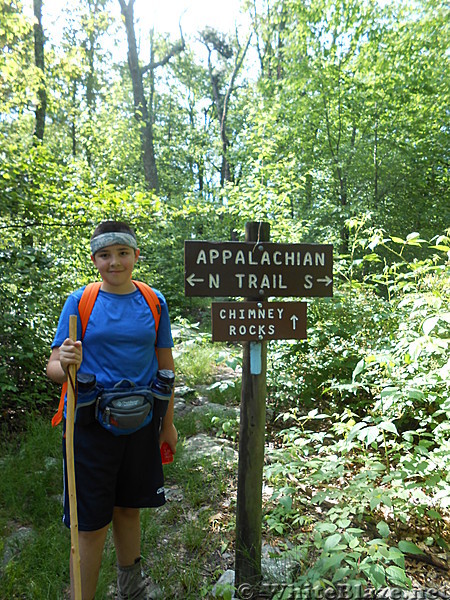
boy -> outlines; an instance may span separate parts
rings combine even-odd
[[[106,535],[111,521],[118,566],[118,599],[132,598],[138,600],[147,598],[140,568],[140,508],[160,506],[165,503],[160,447],[165,441],[175,453],[178,433],[173,424],[173,393],[160,429],[156,418],[133,434],[116,436],[102,427],[96,419],[76,419],[74,441],[82,595],[83,600],[90,600],[94,598]],[[68,339],[69,314],[78,314],[78,305],[83,288],[69,295],[60,317],[47,368],[47,376],[57,383],[66,382],[68,365],[76,364],[80,373],[94,374],[98,383],[109,389],[124,378],[130,380],[139,386],[148,386],[159,368],[174,370],[172,351],[173,344],[167,305],[162,293],[155,290],[161,305],[161,317],[156,337],[154,317],[144,297],[132,282],[132,272],[139,256],[135,233],[125,222],[105,221],[96,228],[91,239],[91,258],[102,279],[101,287],[89,319],[83,342]],[[67,489],[65,484],[64,523],[70,528],[70,516]],[[78,317],[78,339],[81,339],[81,325]],[[79,408],[78,414],[87,409]]]

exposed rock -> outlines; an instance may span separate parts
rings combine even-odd
[[[174,411],[176,415],[184,416],[192,411],[192,405],[188,405],[183,399],[174,398]]]
[[[214,586],[211,593],[213,598],[221,599],[223,597],[225,590],[230,589],[230,587],[234,586],[235,574],[234,570],[226,570],[222,575]]]
[[[183,386],[176,386],[174,392],[174,394],[176,398],[180,397],[185,399],[188,398],[192,398],[196,396],[197,395],[197,391],[193,388],[191,388],[185,385],[181,385]]]
[[[227,406],[220,404],[210,402],[192,407],[192,411],[196,413],[204,414],[208,413],[212,413],[217,416],[224,418],[238,418],[240,413],[239,408]]]
[[[237,461],[238,457],[238,452],[234,449],[229,441],[225,439],[213,437],[212,437],[202,433],[191,437],[184,442],[184,450],[183,454],[189,461],[193,461],[207,457],[213,457],[218,458],[222,457],[229,461],[230,460]]]
[[[32,528],[24,526],[20,526],[11,534],[6,538],[0,571],[1,572],[15,556],[19,555],[25,544],[30,541],[34,533]]]

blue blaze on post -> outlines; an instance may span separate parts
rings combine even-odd
[[[250,342],[250,375],[260,375],[262,370],[261,355],[262,346],[260,342]]]

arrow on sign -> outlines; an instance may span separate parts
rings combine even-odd
[[[332,282],[332,277],[331,279],[328,275],[324,278],[318,278],[316,281],[319,283],[325,283],[325,286],[329,286]]]
[[[200,283],[204,282],[204,279],[202,278],[195,278],[195,274],[194,273],[187,277],[186,280],[192,287],[194,287],[196,283]]]
[[[299,318],[295,315],[292,315],[290,319],[291,319],[292,323],[292,326],[293,330],[296,330],[296,326],[298,319]]]

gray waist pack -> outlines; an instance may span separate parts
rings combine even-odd
[[[154,399],[150,387],[140,387],[128,380],[122,380],[112,388],[103,389],[97,398],[95,413],[96,418],[103,427],[115,435],[127,435],[133,433],[151,422],[153,414],[153,409]]]

